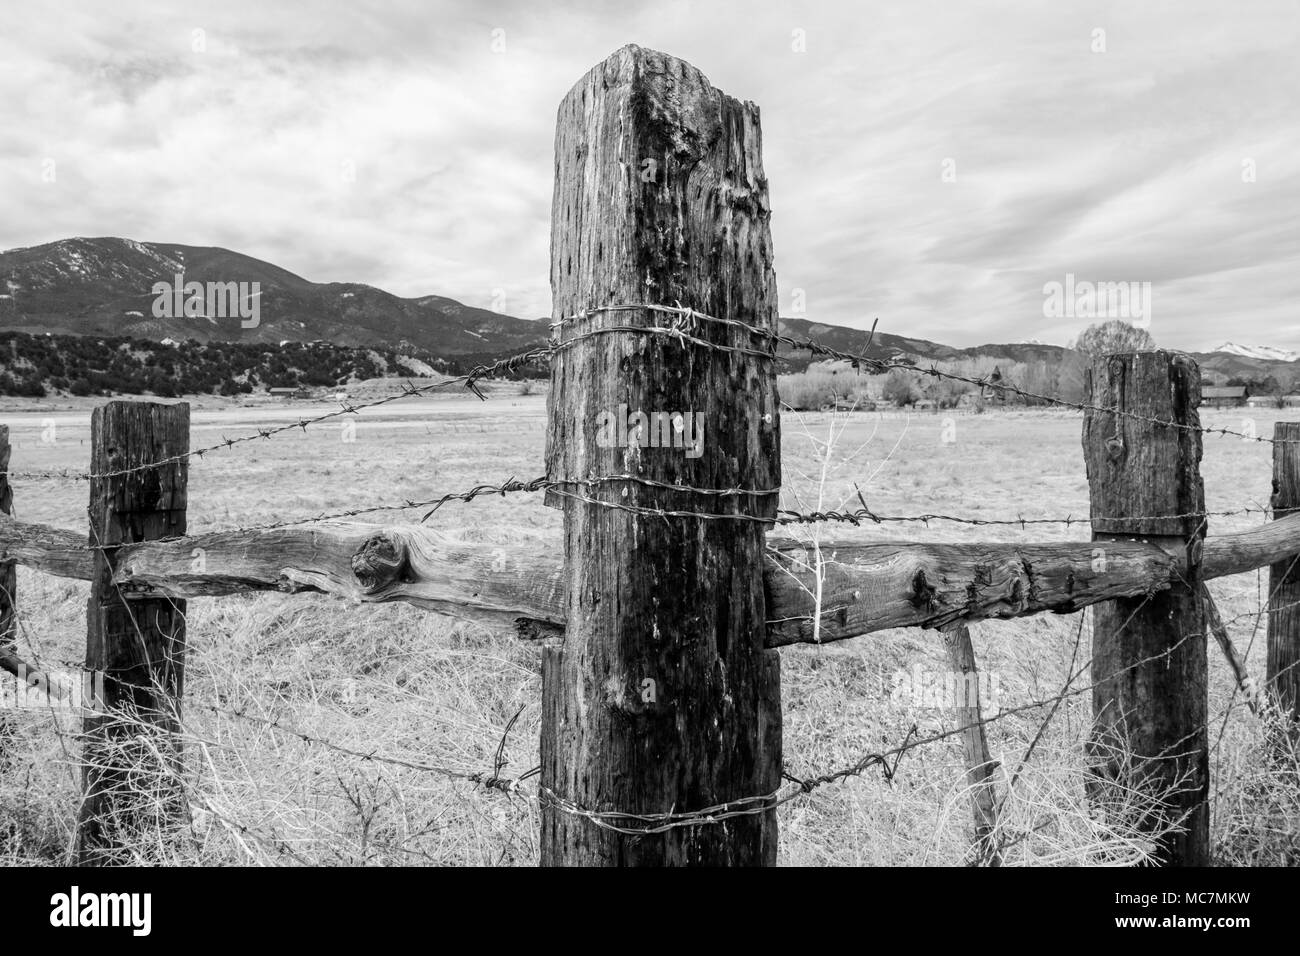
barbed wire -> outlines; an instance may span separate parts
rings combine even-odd
[[[475,384],[480,379],[508,372],[552,354],[556,351],[552,346],[543,346],[485,365],[479,365],[468,373],[438,382],[416,385],[407,380],[400,390],[369,401],[342,404],[339,409],[274,427],[260,429],[247,435],[224,439],[210,445],[127,468],[97,473],[55,470],[42,472],[8,472],[9,479],[30,479],[53,478],[78,481],[116,478],[183,462],[245,443],[261,440],[268,440],[277,435],[296,430],[305,430],[311,426],[411,397],[421,395],[462,384],[483,401],[487,398]]]
[[[950,523],[968,526],[1019,527],[1047,525],[1066,526],[1163,521],[1273,514],[1273,508],[1248,506],[1234,509],[1134,516],[1102,517],[1068,515],[1059,517],[976,518],[940,513],[913,515],[881,514],[867,507],[851,510],[825,510],[809,512],[777,508],[776,517],[753,516],[742,512],[718,513],[607,501],[566,489],[620,482],[636,483],[655,489],[717,497],[762,497],[780,493],[782,489],[704,488],[661,481],[628,474],[575,478],[547,479],[544,475],[523,481],[512,476],[498,483],[483,483],[466,490],[424,499],[407,499],[399,503],[362,506],[273,521],[213,529],[143,542],[69,546],[59,550],[73,552],[115,551],[132,544],[185,542],[209,535],[255,533],[299,527],[379,513],[427,509],[420,522],[426,522],[445,505],[453,501],[470,502],[482,497],[503,497],[516,493],[552,492],[566,498],[648,517],[681,517],[708,520],[739,520],[778,526],[838,522],[860,527],[868,524],[915,523],[928,527],[934,523]]]
[[[741,353],[776,359],[775,351],[764,351],[720,344],[689,334],[701,321],[743,329],[771,344],[851,363],[854,368],[865,367],[877,373],[898,370],[1013,394],[1021,398],[1074,410],[1114,415],[1159,426],[1233,437],[1268,444],[1300,444],[1300,439],[1276,439],[1233,430],[1172,421],[1090,402],[1079,402],[1033,392],[1009,383],[947,371],[934,365],[924,368],[911,359],[877,359],[831,347],[812,338],[800,338],[728,318],[715,317],[686,307],[644,303],[594,307],[552,323],[553,330],[595,314],[624,311],[650,311],[675,316],[672,326],[611,326],[594,329],[478,367],[471,372],[435,383],[416,386],[408,381],[401,390],[366,402],[345,403],[337,410],[218,442],[208,446],[123,469],[94,474],[67,470],[12,472],[10,478],[85,480],[119,477],[172,464],[297,429],[305,430],[310,426],[410,397],[462,384],[483,400],[485,396],[476,384],[480,379],[517,370],[521,366],[557,355],[594,336],[615,333],[664,335],[683,345],[688,344],[720,352]]]
[[[1009,384],[916,366],[915,362],[871,359],[835,349],[810,339],[798,339],[729,319],[719,319],[677,306],[629,305],[583,311],[573,321],[595,312],[640,309],[671,313],[679,319],[670,326],[613,326],[581,333],[563,341],[478,367],[466,375],[422,386],[407,384],[403,391],[316,416],[129,468],[95,474],[61,473],[56,477],[103,480],[179,463],[204,454],[313,425],[405,398],[462,383],[482,399],[476,380],[554,355],[594,335],[621,332],[669,336],[683,346],[688,344],[720,351],[775,357],[775,353],[713,343],[690,334],[699,320],[744,328],[768,341],[884,371],[897,368],[992,389],[1077,410],[1117,415],[1156,425],[1272,443],[1291,443],[1228,430],[1170,421],[1089,403],[1072,402],[1034,393]],[[1056,697],[1035,701],[926,737],[914,737],[916,724],[897,747],[867,754],[848,766],[813,776],[799,778],[783,768],[781,777],[790,784],[767,793],[742,797],[697,810],[648,813],[585,808],[542,786],[534,799],[542,806],[583,818],[600,827],[635,835],[661,833],[682,827],[718,824],[735,817],[766,813],[829,784],[844,781],[876,766],[892,781],[904,753],[1039,707],[1058,706],[1065,699],[1087,692],[1102,682],[1071,689],[1072,678]],[[635,482],[657,489],[720,497],[759,497],[779,494],[780,489],[700,488],[624,474],[573,479],[535,479],[482,485],[427,501],[351,509],[330,516],[347,517],[380,511],[432,506],[424,521],[450,500],[470,501],[483,496],[543,490],[598,505],[653,516],[756,521],[773,524],[797,524],[828,521],[862,523],[947,521],[970,525],[1014,525],[1061,524],[1140,519],[1048,518],[986,519],[937,514],[909,516],[880,515],[869,509],[802,512],[779,508],[776,518],[643,507],[591,498],[566,489],[615,482]],[[520,783],[538,771],[532,770],[518,778],[501,778],[501,747],[493,771],[474,771],[407,760],[336,743],[272,719],[191,701],[189,705],[251,722],[350,757],[443,776],[528,799]],[[1272,509],[1245,508],[1229,511],[1150,516],[1167,519],[1267,513]],[[1168,649],[1123,668],[1106,678],[1171,655],[1188,637]],[[320,516],[260,526],[266,529],[325,520]],[[9,478],[30,476],[13,472]]]
[[[1091,659],[1074,669],[1060,692],[1052,697],[1030,701],[923,737],[916,734],[920,725],[912,724],[901,745],[865,754],[849,765],[807,776],[798,776],[784,766],[780,776],[789,784],[767,793],[741,797],[695,810],[657,813],[593,809],[564,798],[543,785],[532,795],[521,784],[541,771],[537,766],[515,778],[501,776],[504,744],[520,713],[511,718],[497,747],[492,770],[471,771],[388,756],[376,750],[363,750],[321,737],[284,723],[282,719],[261,717],[244,710],[191,701],[185,705],[254,724],[293,737],[310,746],[316,746],[356,759],[445,777],[526,800],[541,809],[551,809],[586,820],[603,829],[628,835],[655,835],[682,828],[717,825],[734,818],[768,813],[824,787],[858,777],[873,767],[879,767],[886,782],[893,782],[903,756],[915,749],[941,742],[972,729],[1047,707],[1053,716],[1061,704],[1129,671],[1168,658],[1195,635],[1184,635],[1170,647],[1124,666],[1088,684],[1071,688],[1073,681],[1091,665]],[[1131,613],[1120,629],[1126,628],[1134,617]],[[1035,742],[1043,731],[1040,726]]]
[[[453,501],[470,502],[480,497],[491,496],[504,497],[508,494],[544,490],[548,482],[543,477],[522,481],[511,477],[497,484],[483,483],[462,492],[454,492],[423,500],[409,499],[397,504],[363,506],[356,508],[321,513],[312,516],[238,527],[229,533],[274,530],[386,512],[425,509],[429,509],[421,521],[426,521],[444,505]]]
[[[585,335],[599,334],[604,331],[639,331],[668,334],[681,338],[680,328],[690,328],[700,321],[741,328],[771,343],[784,345],[791,349],[848,362],[856,369],[865,367],[877,373],[884,373],[895,369],[1005,392],[1027,399],[1079,411],[1091,411],[1119,416],[1163,427],[1179,428],[1204,434],[1216,434],[1269,444],[1298,444],[1300,439],[1269,438],[1225,428],[1215,428],[1168,420],[1089,402],[1078,402],[1033,392],[1008,383],[946,371],[933,364],[927,368],[910,359],[878,359],[832,347],[811,338],[797,337],[751,325],[735,319],[715,317],[678,304],[672,306],[639,302],[588,308],[552,323],[552,328],[557,329],[600,313],[641,310],[676,316],[679,324],[666,330],[658,327],[643,328],[624,326],[595,330]],[[733,348],[695,340],[699,344],[725,351],[738,351]],[[777,358],[776,352],[769,352],[766,357]]]
[[[567,814],[583,817],[598,826],[626,834],[656,834],[683,827],[719,824],[734,817],[765,813],[825,786],[859,776],[873,766],[880,766],[887,780],[892,780],[902,756],[917,747],[937,743],[978,726],[1052,704],[1055,698],[999,711],[996,715],[925,737],[914,737],[918,726],[914,724],[901,745],[888,750],[866,754],[852,764],[808,777],[798,777],[783,767],[782,778],[794,784],[766,794],[743,797],[698,810],[655,813],[593,810],[562,798],[544,786],[534,795],[521,788],[523,782],[541,771],[539,766],[515,778],[501,777],[500,746],[493,771],[473,771],[402,759],[337,743],[284,723],[280,718],[265,718],[236,709],[189,700],[185,706],[247,722],[296,738],[306,744],[335,752],[361,761],[387,765],[462,781],[534,802],[541,808],[552,807]],[[622,825],[632,820],[644,824],[635,828]],[[84,668],[84,663],[67,661],[68,666]],[[1070,696],[1090,689],[1085,687]]]
[[[286,724],[279,718],[265,718],[239,710],[201,703],[186,702],[189,707],[195,706],[212,713],[259,725],[267,729],[284,733],[309,745],[316,746],[366,762],[388,765],[463,781],[510,794],[518,793],[520,780],[500,776],[501,763],[497,763],[494,770],[473,771],[402,759],[380,753],[378,749],[367,751],[334,742]]]
[[[1271,513],[1271,509],[1250,507],[1219,511],[1201,511],[1162,515],[1101,517],[1075,516],[1032,518],[973,518],[937,513],[914,515],[881,515],[866,507],[850,511],[830,510],[807,512],[778,508],[776,518],[740,513],[715,513],[647,506],[618,501],[607,501],[560,488],[566,485],[584,485],[590,483],[583,480],[559,480],[544,485],[545,489],[568,498],[603,507],[649,517],[687,517],[708,520],[738,520],[773,525],[797,525],[834,521],[855,525],[893,523],[919,523],[924,525],[939,522],[976,526],[1010,526],[1024,528],[1033,525],[1071,525],[1110,523],[1131,523],[1145,521],[1197,519]],[[676,490],[691,492],[697,490],[686,486],[673,486]],[[702,493],[711,493],[709,489],[702,489]]]
[[[543,787],[539,791],[543,806],[552,806],[561,812],[583,818],[602,828],[628,835],[657,834],[680,828],[721,824],[732,818],[766,813],[809,794],[824,786],[845,781],[878,766],[887,782],[892,782],[902,756],[911,751],[1032,710],[1057,706],[1066,699],[1079,696],[1126,672],[1170,657],[1177,649],[1198,635],[1185,635],[1165,650],[1116,669],[1106,676],[1087,685],[1071,689],[1068,684],[1055,696],[1009,708],[1000,708],[998,712],[924,737],[913,737],[918,727],[914,724],[901,744],[892,748],[866,754],[850,765],[809,777],[800,777],[783,768],[782,777],[793,784],[764,794],[741,797],[698,810],[655,813],[593,810],[566,799]],[[1133,619],[1131,614],[1124,627]]]

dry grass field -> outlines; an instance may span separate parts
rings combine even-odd
[[[351,606],[323,595],[263,595],[190,601],[185,723],[193,824],[182,841],[139,840],[140,861],[208,864],[529,865],[538,861],[536,803],[387,760],[468,771],[489,770],[507,727],[504,775],[523,774],[537,763],[540,687],[538,651],[507,633],[402,606]],[[190,531],[226,529],[461,491],[479,483],[542,474],[546,397],[497,384],[486,404],[464,395],[409,400],[360,414],[352,442],[332,423],[207,455],[190,466]],[[1066,412],[994,411],[981,415],[788,413],[782,418],[786,507],[853,506],[855,482],[875,512],[900,516],[932,512],[987,518],[1087,516],[1088,498],[1080,445],[1081,415]],[[876,865],[961,864],[968,850],[972,824],[960,743],[955,737],[907,752],[888,782],[877,769],[793,801],[779,810],[783,864]],[[782,652],[786,764],[800,777],[840,769],[868,753],[955,726],[951,709],[911,706],[891,693],[897,672],[949,667],[937,632],[908,629]],[[1144,852],[1141,843],[1103,829],[1084,801],[1082,752],[1091,702],[1086,691],[1064,700],[1019,773],[1004,807],[1010,865],[1132,862]],[[1219,863],[1281,863],[1298,842],[1295,769],[1266,766],[1261,725],[1243,705],[1217,646],[1211,644],[1212,829]],[[0,773],[0,864],[50,864],[66,861],[79,791],[73,718],[27,711],[7,714],[9,762]],[[1088,654],[1086,614],[978,624],[972,631],[980,667],[996,677],[1002,709],[1054,697]],[[83,657],[87,584],[19,571],[20,655],[51,666]],[[449,535],[508,548],[522,540],[557,541],[561,517],[532,493],[442,506],[429,523]],[[13,431],[12,471],[87,468],[90,448],[88,406],[59,410],[11,406],[0,417]],[[1210,511],[1268,504],[1272,450],[1267,444],[1207,435],[1203,467]],[[975,528],[940,523],[802,527],[824,540],[1020,541],[1088,538],[1088,525]],[[1253,676],[1263,677],[1265,573],[1211,582]],[[83,481],[14,480],[16,516],[85,532],[87,487]],[[303,403],[243,409],[208,401],[193,406],[195,446],[325,409]],[[987,729],[1001,796],[1047,713],[1040,708],[993,721]],[[1206,412],[1204,422],[1271,435],[1278,411]],[[1212,519],[1210,533],[1242,529],[1265,519],[1256,514]],[[419,521],[420,510],[366,515],[371,522]],[[1289,805],[1277,779],[1291,773]]]

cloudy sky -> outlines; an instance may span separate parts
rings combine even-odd
[[[1045,317],[1043,285],[1064,280],[1151,282],[1150,329],[1160,345],[1197,350],[1232,341],[1300,348],[1300,4],[1199,2],[775,2],[362,2],[44,1],[8,11],[0,45],[0,249],[100,234],[233,248],[319,281],[359,281],[403,295],[437,293],[489,307],[531,318],[549,314],[548,247],[554,120],[558,102],[583,72],[630,41],[686,58],[725,91],[761,105],[783,314],[801,298],[807,318],[883,330],[961,345],[1030,339],[1064,344],[1092,320]]]

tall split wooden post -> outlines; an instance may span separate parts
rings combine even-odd
[[[1300,730],[1300,557],[1272,565],[1270,569],[1266,684],[1268,692],[1279,708]],[[1275,426],[1273,452],[1274,465],[1272,507],[1275,520],[1300,510],[1300,422],[1278,422]]]
[[[126,599],[112,581],[118,545],[186,534],[186,519],[190,405],[116,401],[96,408],[93,414],[88,544],[94,549],[92,587],[88,608],[86,666],[96,698],[84,721],[83,801],[78,822],[76,857],[81,866],[121,861],[123,841],[175,824],[184,814],[183,796],[174,782],[181,748],[173,733],[183,691],[186,602],[164,598]]]
[[[1205,536],[1204,491],[1199,469],[1202,447],[1199,425],[1200,371],[1186,355],[1158,350],[1110,355],[1096,360],[1090,374],[1090,404],[1119,413],[1090,409],[1084,414],[1083,443],[1091,500],[1095,572],[1105,574],[1106,541],[1145,539],[1187,559],[1187,576],[1166,591],[1099,604],[1094,608],[1092,654],[1094,733],[1092,749],[1102,776],[1119,776],[1126,761],[1133,776],[1125,781],[1163,799],[1142,822],[1144,830],[1162,832],[1155,858],[1164,865],[1195,866],[1209,863],[1208,808],[1207,666],[1205,628],[1200,592],[1202,542]]]
[[[660,53],[627,45],[589,72],[560,104],[557,127],[551,273],[557,340],[566,346],[553,360],[546,459],[549,479],[580,482],[547,491],[547,505],[563,508],[568,621],[563,644],[544,651],[543,674],[541,859],[544,865],[755,865],[775,863],[777,841],[775,811],[760,798],[711,813],[744,812],[707,822],[689,814],[776,792],[781,784],[781,712],[778,653],[764,648],[765,599],[762,577],[766,522],[775,515],[780,481],[780,430],[772,343],[763,333],[776,331],[777,301],[758,108],[718,92],[694,66]],[[648,303],[689,307],[723,322],[645,310],[599,311],[602,307]],[[650,822],[612,813],[688,816]]]

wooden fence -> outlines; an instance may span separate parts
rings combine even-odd
[[[1300,453],[1300,425],[1279,425],[1273,440],[1277,519],[1246,533],[1209,536],[1200,472],[1199,371],[1190,358],[1162,351],[1110,355],[1094,365],[1082,437],[1091,493],[1093,541],[1043,543],[821,543],[813,556],[802,543],[770,534],[779,522],[836,517],[779,513],[780,427],[774,353],[780,339],[758,109],[720,93],[689,63],[628,46],[592,70],[560,104],[551,262],[556,318],[552,346],[517,359],[551,358],[546,479],[508,490],[545,490],[547,505],[564,510],[563,547],[501,549],[449,540],[427,527],[306,522],[231,532],[189,533],[185,521],[189,446],[188,405],[115,401],[95,410],[92,429],[89,541],[69,531],[0,517],[0,560],[90,582],[86,668],[107,675],[104,711],[85,720],[85,800],[78,829],[78,859],[89,864],[113,860],[113,838],[102,821],[122,818],[123,736],[138,733],[139,714],[155,722],[164,760],[180,767],[172,726],[183,696],[185,600],[255,591],[318,592],[362,603],[397,601],[506,624],[543,647],[542,850],[543,864],[772,864],[777,850],[776,807],[783,780],[779,647],[836,641],[897,627],[938,628],[955,668],[975,670],[968,623],[1095,607],[1092,669],[1096,752],[1120,740],[1174,804],[1154,808],[1148,826],[1160,834],[1157,859],[1173,865],[1205,864],[1209,859],[1206,618],[1243,681],[1246,673],[1203,588],[1206,580],[1272,566],[1267,685],[1285,711],[1299,717],[1300,603]],[[977,703],[964,730],[978,838],[987,840],[996,824],[991,767]],[[610,439],[608,415],[643,411],[642,428],[669,422],[656,443]],[[684,417],[704,425],[698,448],[682,439]],[[17,673],[25,667],[7,644],[0,662]],[[0,564],[7,599],[13,599],[12,564]],[[0,483],[0,507],[8,511],[8,482]],[[863,508],[852,520],[884,520]]]

